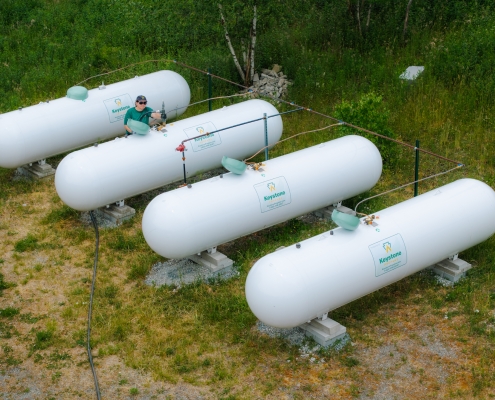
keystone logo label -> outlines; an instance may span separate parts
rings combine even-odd
[[[205,136],[201,136],[194,139],[194,142],[198,142],[200,143],[204,141],[211,141],[212,139],[215,140],[214,138],[215,134],[206,132],[205,131],[203,127],[199,127],[197,128],[196,129],[199,135],[203,135]]]
[[[389,272],[406,264],[407,262],[407,254],[404,242],[400,234],[395,235],[369,246],[369,249],[373,258],[375,266],[375,276],[379,276]]]
[[[107,110],[109,117],[110,123],[121,121],[124,119],[127,110],[131,108],[133,104],[131,99],[128,94],[123,94],[116,97],[111,98],[103,101]]]
[[[262,213],[287,205],[291,203],[291,194],[285,177],[277,177],[277,178],[254,185],[254,188],[258,196],[260,207]]]
[[[221,144],[222,142],[219,133],[209,133],[217,130],[212,122],[208,122],[184,129],[184,132],[188,138],[195,138],[189,142],[194,152],[202,151]]]

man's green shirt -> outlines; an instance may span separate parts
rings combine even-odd
[[[144,116],[142,115],[144,114],[153,111],[153,109],[149,107],[145,107],[141,112],[137,111],[135,107],[131,107],[133,108],[128,109],[125,116],[124,121],[124,125],[127,125],[128,120],[130,119],[148,124],[149,122],[150,115],[148,114]],[[141,118],[140,120],[141,116],[143,116],[142,119]]]

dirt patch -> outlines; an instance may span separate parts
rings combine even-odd
[[[473,371],[480,363],[479,351],[472,351],[477,346],[489,346],[478,337],[460,337],[458,329],[467,323],[461,315],[446,318],[448,310],[434,310],[418,296],[419,305],[411,305],[411,299],[399,296],[360,323],[351,320],[339,322],[346,326],[351,340],[341,352],[302,351],[279,338],[271,338],[256,331],[253,324],[244,328],[252,336],[234,337],[222,334],[222,326],[229,325],[230,321],[210,325],[202,323],[197,328],[205,338],[220,338],[210,349],[208,342],[193,342],[186,336],[179,340],[185,353],[167,355],[167,338],[186,326],[190,329],[199,321],[195,311],[183,310],[183,325],[163,328],[165,340],[156,340],[157,346],[148,351],[166,355],[150,355],[146,360],[159,363],[169,356],[168,367],[181,371],[179,380],[165,368],[162,377],[150,372],[149,365],[130,362],[121,348],[129,345],[126,341],[112,353],[112,342],[97,343],[93,352],[102,397],[112,399],[190,399],[233,398],[299,399],[311,398],[414,399],[458,397],[472,399]],[[11,318],[0,318],[0,399],[95,398],[95,388],[85,348],[86,326],[94,250],[94,235],[92,228],[75,219],[50,225],[40,223],[50,210],[62,208],[52,183],[37,185],[37,192],[20,194],[5,201],[0,208],[0,270],[6,281],[17,285],[2,292],[0,310],[15,309],[19,312]],[[139,233],[139,223],[103,233],[94,318],[100,319],[103,311],[112,317],[112,310],[135,303],[145,279],[129,281],[123,267],[148,270],[157,262],[152,253],[133,240]],[[128,323],[145,324],[144,331],[154,330],[161,312],[158,308],[150,311],[149,319],[144,315]],[[16,244],[30,234],[39,240],[34,248],[24,252],[14,251]],[[143,333],[128,337],[134,343],[149,340]],[[242,294],[244,282],[237,279],[231,289]],[[221,251],[234,253],[235,241],[223,246]],[[112,289],[122,292],[121,304],[112,297]],[[306,223],[319,223],[320,219],[311,216],[301,219]],[[495,394],[489,387],[478,392],[487,395]],[[189,360],[195,357],[202,362],[199,367]],[[213,296],[218,289],[214,287],[208,292]],[[137,354],[142,350],[137,346],[133,351]],[[148,302],[143,308],[155,306]],[[201,372],[189,373],[188,368]],[[244,325],[244,318],[236,322]]]

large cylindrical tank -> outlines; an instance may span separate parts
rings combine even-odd
[[[268,140],[269,144],[274,144],[281,138],[283,127],[282,120],[274,106],[264,100],[250,100],[166,125],[166,132],[152,131],[143,136],[133,135],[74,152],[65,157],[57,168],[55,179],[56,189],[61,199],[72,208],[83,211],[92,210],[116,202],[179,180],[183,179],[183,170],[182,153],[175,150],[182,141],[205,133],[211,132],[252,120],[262,118],[264,113],[277,116],[267,119]],[[186,142],[186,174],[189,176],[221,166],[222,157],[243,158],[253,154],[265,145],[264,121],[260,120],[252,123],[239,126]]]
[[[252,311],[262,322],[275,327],[287,328],[294,327],[388,285],[469,248],[487,239],[495,233],[495,192],[484,183],[471,179],[462,179],[376,213],[379,218],[376,226],[361,223],[355,232],[339,228],[311,238],[301,242],[299,247],[293,245],[265,256],[255,263],[248,275],[245,288],[247,301]]]
[[[67,97],[54,100],[0,115],[0,167],[14,168],[59,154],[102,140],[112,138],[125,133],[123,121],[127,109],[134,107],[137,95],[147,96],[148,106],[156,110],[161,109],[164,101],[168,119],[184,113],[190,100],[190,88],[182,76],[172,71],[160,71],[134,78],[87,91],[84,87],[74,87],[69,89]]]
[[[230,173],[194,184],[191,188],[181,188],[159,195],[148,205],[143,216],[142,227],[146,241],[155,252],[167,258],[182,258],[249,234],[354,196],[373,187],[381,175],[382,161],[379,151],[369,140],[358,136],[347,136],[267,161],[262,171],[247,169],[241,176]]]

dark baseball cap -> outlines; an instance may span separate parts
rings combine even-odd
[[[138,97],[137,95],[136,101],[147,101],[146,97],[143,95],[139,95]]]

